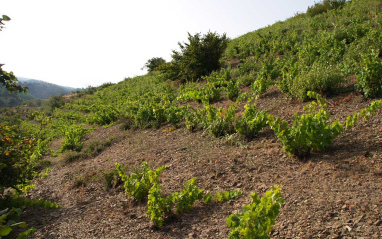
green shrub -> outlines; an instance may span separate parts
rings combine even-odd
[[[164,221],[164,217],[165,217],[171,213],[171,210],[174,204],[172,195],[170,195],[166,198],[162,195],[161,191],[162,187],[158,184],[160,183],[156,183],[150,188],[148,196],[148,202],[147,204],[148,206],[146,214],[150,219],[156,226],[160,227],[163,225]]]
[[[244,75],[248,74],[252,72],[256,72],[260,71],[261,67],[261,64],[253,60],[247,59],[242,63],[241,63],[239,67],[240,73],[240,75]]]
[[[146,68],[148,71],[149,72],[153,71],[161,65],[167,62],[162,58],[160,57],[155,57],[150,59],[146,62],[146,63],[142,69]]]
[[[89,118],[88,122],[91,124],[106,125],[110,124],[120,118],[120,112],[117,107],[116,107],[112,105],[98,105],[97,108],[96,112],[92,113],[89,117]]]
[[[310,67],[303,69],[299,66],[286,72],[284,72],[282,81],[280,82],[279,87],[281,91],[290,95],[294,98],[296,98],[301,101],[307,100],[307,91],[313,91],[322,94],[326,94],[337,91],[340,87],[344,80],[344,79],[338,66],[334,65],[329,65],[329,66],[322,64],[318,63]]]
[[[123,183],[122,178],[119,174],[119,171],[116,169],[115,169],[108,172],[103,173],[104,182],[106,189],[115,188]]]
[[[116,163],[116,168],[121,179],[125,182],[124,187],[128,196],[133,196],[137,201],[147,196],[148,199],[147,204],[148,206],[147,211],[147,215],[156,226],[161,227],[164,222],[164,218],[168,216],[172,212],[172,208],[176,206],[176,213],[180,213],[186,210],[190,210],[197,200],[203,200],[209,204],[213,201],[220,202],[227,200],[232,199],[241,195],[241,191],[230,191],[213,194],[207,193],[197,187],[196,178],[193,178],[186,182],[182,191],[173,193],[164,198],[161,192],[162,188],[159,182],[159,173],[164,170],[166,166],[161,166],[154,171],[149,169],[147,162],[142,162],[142,172],[137,173],[133,173],[129,176],[126,176],[121,167],[120,164]],[[108,182],[115,177],[115,173],[112,173],[110,177],[108,175]]]
[[[227,110],[223,110],[223,108],[217,108],[210,105],[206,105],[203,109],[198,112],[199,116],[199,120],[201,121],[202,126],[210,132],[213,136],[218,137],[233,133],[234,129],[233,123],[235,118],[236,106],[235,104],[231,104]]]
[[[217,88],[222,87],[226,87],[229,81],[231,81],[231,74],[230,70],[226,69],[223,68],[218,71],[214,71],[210,74],[206,76],[202,77],[202,79],[207,81],[207,83],[211,84],[215,87]]]
[[[196,178],[192,178],[186,182],[182,191],[173,193],[165,197],[161,194],[162,187],[157,183],[153,185],[149,192],[148,201],[148,205],[147,214],[150,219],[156,226],[161,227],[164,222],[164,218],[171,214],[173,208],[175,205],[176,213],[178,214],[184,211],[191,210],[196,201],[204,200],[204,203],[210,204],[213,202],[220,202],[235,198],[241,195],[243,193],[240,191],[231,191],[219,192],[215,194],[205,193],[205,190],[199,189],[196,182]]]
[[[190,100],[194,100],[195,102],[207,104],[215,102],[220,100],[221,94],[221,89],[216,87],[213,83],[209,82],[210,83],[205,84],[203,88],[199,88],[190,89],[192,88],[181,90],[181,91],[176,99],[180,101],[183,102]]]
[[[283,150],[290,155],[294,155],[300,158],[304,158],[310,155],[311,150],[322,150],[331,145],[332,141],[343,132],[343,128],[337,119],[330,125],[328,121],[330,117],[330,113],[327,109],[326,103],[321,96],[313,92],[308,92],[308,96],[312,98],[316,98],[318,103],[313,102],[303,108],[307,113],[302,115],[296,114],[291,126],[288,126],[288,122],[275,117],[271,115],[268,115],[268,123],[274,131],[279,139],[284,145]],[[317,111],[319,105],[321,108]]]
[[[196,181],[196,178],[191,179],[185,183],[184,188],[181,192],[175,193],[172,196],[173,200],[176,201],[176,212],[177,214],[183,212],[183,211],[187,211],[191,209],[196,201],[200,200],[203,198],[204,192],[203,190],[198,188]]]
[[[62,107],[65,103],[62,95],[57,95],[59,96],[54,96],[50,97],[47,103],[49,107],[50,111],[51,112],[52,112],[57,108],[58,108]]]
[[[33,199],[29,199],[22,197],[17,193],[8,192],[8,193],[0,197],[0,238],[15,238],[15,233],[14,229],[17,228],[25,229],[27,230],[21,233],[19,229],[17,238],[25,238],[32,235],[36,229],[34,227],[26,229],[28,227],[26,223],[21,221],[22,212],[25,207],[43,207],[49,209],[55,209],[60,207],[60,205],[49,201]]]
[[[210,204],[214,202],[216,203],[218,202],[222,202],[233,199],[241,195],[242,195],[242,191],[232,190],[234,191],[227,191],[219,192],[211,194],[212,193],[205,192],[203,198],[203,202],[207,204]]]
[[[231,69],[230,73],[231,77],[231,79],[233,79],[237,80],[240,76],[241,72],[240,74],[240,69],[238,68],[233,68],[235,69]]]
[[[165,169],[165,165],[160,167],[155,170],[150,170],[148,165],[146,162],[142,162],[142,166],[140,171],[135,173],[130,174],[130,176],[126,176],[120,164],[116,163],[116,168],[118,171],[119,175],[124,183],[125,193],[128,197],[132,197],[137,200],[141,200],[148,196],[149,191],[154,185],[159,183],[159,176],[161,172]]]
[[[0,211],[0,237],[12,236],[11,235],[11,234],[14,228],[20,228],[25,229],[28,225],[24,222],[20,222],[21,218],[22,210],[19,208],[12,208],[10,211],[7,207],[6,209]],[[36,229],[32,227],[26,231],[19,234],[17,238],[24,238],[33,234]]]
[[[259,132],[261,130],[266,126],[267,126],[267,113],[264,111],[260,111],[257,109],[255,104],[247,104],[244,106],[245,110],[243,114],[240,118],[236,120],[235,129],[240,135],[243,135],[249,139],[251,139],[255,137]]]
[[[226,95],[228,99],[233,100],[238,97],[240,91],[239,84],[234,80],[230,80],[232,81],[229,81],[226,88],[225,89]]]
[[[88,144],[84,144],[83,149],[79,152],[71,150],[67,151],[63,157],[63,161],[69,163],[76,161],[76,160],[87,159],[94,157],[101,153],[105,148],[110,146],[113,140],[113,137],[109,139],[101,142],[102,141],[92,141]]]
[[[353,116],[348,116],[346,122],[344,123],[346,127],[346,129],[350,129],[357,125],[360,117],[361,117],[365,120],[367,120],[373,115],[376,113],[376,110],[382,108],[382,100],[377,100],[379,101],[374,101],[367,107],[363,109],[359,112],[354,113]]]
[[[238,83],[243,86],[250,86],[255,80],[257,76],[256,72],[252,71],[248,73],[240,76],[238,79]]]
[[[322,2],[318,2],[313,5],[315,6],[309,7],[308,6],[307,15],[308,15],[312,17],[314,16],[328,11],[328,10],[341,8],[345,5],[346,1],[347,0],[323,0]]]
[[[229,239],[253,239],[268,238],[275,223],[275,220],[279,213],[281,207],[284,202],[281,192],[281,188],[277,185],[272,187],[272,190],[267,191],[264,197],[260,198],[256,193],[252,193],[251,196],[252,202],[244,207],[242,212],[235,214],[231,214],[227,219],[226,223],[230,230]]]
[[[203,87],[202,92],[202,97],[201,101],[203,104],[207,104],[219,101],[221,96],[221,90],[217,88],[212,84],[207,84]]]
[[[181,51],[173,51],[172,59],[172,64],[177,65],[179,70],[179,76],[182,81],[195,81],[199,80],[203,76],[205,76],[216,70],[220,69],[220,59],[224,52],[228,43],[228,39],[225,33],[221,36],[216,33],[209,32],[202,36],[198,33],[193,36],[188,33],[188,43],[178,43]]]
[[[185,115],[184,115],[186,127],[188,130],[192,132],[198,128],[199,123],[199,119],[198,115],[197,110],[191,107],[188,107],[189,110],[185,112]]]
[[[362,59],[361,59],[359,72],[357,74],[357,86],[358,90],[362,92],[366,98],[373,98],[378,97],[382,95],[382,62],[379,58],[379,52],[377,52],[372,49],[366,53],[362,54]]]
[[[63,152],[67,150],[81,151],[84,144],[82,141],[83,136],[88,132],[90,132],[90,130],[86,129],[83,124],[73,124],[75,125],[68,126],[65,130],[64,136],[64,140],[62,143],[60,151]]]
[[[274,81],[273,83],[269,78],[267,78],[261,75],[258,75],[257,79],[252,83],[251,87],[251,91],[253,95],[257,98],[261,95],[265,93],[270,86],[274,85]]]

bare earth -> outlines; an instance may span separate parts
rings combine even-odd
[[[225,222],[228,215],[239,211],[246,204],[250,203],[250,193],[257,192],[262,196],[272,185],[281,184],[285,201],[270,238],[382,238],[382,115],[380,111],[374,117],[337,138],[329,149],[324,152],[313,153],[311,157],[303,161],[288,157],[282,150],[282,145],[272,131],[268,128],[263,131],[253,141],[247,142],[234,136],[220,139],[213,138],[206,132],[189,133],[183,126],[168,133],[163,132],[168,126],[156,129],[122,131],[118,125],[105,129],[101,127],[94,132],[87,135],[87,142],[117,137],[113,144],[95,158],[66,164],[59,158],[49,158],[52,162],[49,178],[36,180],[37,187],[29,194],[34,198],[43,198],[59,203],[62,208],[55,210],[36,208],[27,209],[23,219],[30,225],[38,228],[33,238],[227,238],[229,231]],[[104,185],[103,173],[114,169],[116,161],[131,171],[140,167],[142,161],[147,161],[152,169],[165,164],[167,169],[160,175],[165,195],[182,189],[183,184],[192,177],[197,177],[199,188],[211,191],[242,189],[243,193],[238,199],[209,206],[197,203],[191,211],[173,216],[167,220],[162,228],[156,229],[146,215],[147,204],[127,200],[122,187],[107,190]],[[291,120],[294,113],[302,111],[303,104],[290,101],[273,86],[258,102],[258,108],[269,109],[269,113]],[[347,116],[367,106],[372,101],[365,101],[361,95],[352,95],[348,93],[328,98],[329,103],[338,102],[349,96],[350,100],[341,102],[331,109],[333,119],[345,120]],[[225,101],[215,104],[219,106],[227,106],[230,102]],[[51,146],[55,149],[59,148],[59,140]]]

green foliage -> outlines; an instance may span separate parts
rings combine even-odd
[[[27,227],[27,224],[24,222],[20,222],[21,214],[22,214],[22,210],[18,208],[12,208],[10,211],[7,207],[6,209],[0,211],[0,237],[10,236],[11,233],[13,229],[14,228],[18,227],[19,228],[23,228],[23,229]],[[27,233],[33,234],[32,233],[36,229],[33,228],[29,229]]]
[[[239,76],[241,77],[238,78],[238,83],[243,86],[250,86],[255,80],[257,76],[257,74],[253,71],[250,72]]]
[[[372,49],[367,52],[362,54],[361,57],[360,68],[357,74],[357,88],[364,93],[365,98],[373,98],[378,97],[382,95],[382,62],[379,58],[379,53]]]
[[[157,68],[161,65],[167,62],[162,58],[160,57],[155,57],[150,59],[145,63],[145,64],[143,68],[146,68],[148,71],[149,72],[156,70],[156,68]]]
[[[86,133],[90,132],[90,130],[85,128],[83,124],[75,124],[68,126],[65,130],[64,136],[64,140],[62,143],[60,151],[63,152],[67,150],[81,151],[84,144],[84,142],[82,142],[82,139]]]
[[[318,94],[313,92],[308,92],[308,97],[316,98],[318,103],[312,102],[303,108],[307,113],[302,115],[296,114],[291,126],[288,126],[288,122],[275,117],[271,115],[268,115],[268,123],[274,131],[279,139],[284,145],[283,149],[290,155],[294,155],[299,158],[303,158],[310,155],[311,150],[322,150],[331,145],[332,141],[343,132],[343,128],[337,119],[330,125],[328,121],[330,117],[330,113],[327,109],[326,101]]]
[[[226,110],[209,105],[206,105],[203,109],[198,112],[199,119],[203,127],[211,133],[214,137],[218,137],[233,133],[234,129],[234,123],[236,108],[236,104],[231,104],[229,108]]]
[[[20,228],[24,229],[27,228],[27,224],[25,222],[21,222],[21,218],[22,212],[24,207],[43,207],[49,209],[53,209],[61,207],[58,204],[43,200],[31,199],[27,199],[19,195],[9,192],[1,197],[0,198],[0,237],[15,237],[14,233],[12,232],[14,228]],[[18,238],[25,238],[28,236],[32,235],[35,229],[32,227],[23,232],[18,233]]]
[[[208,193],[204,193],[203,200],[203,202],[207,204],[222,202],[233,199],[242,195],[242,191],[233,190],[231,191],[227,191],[219,192],[212,194]]]
[[[376,113],[376,110],[382,108],[382,101],[380,100],[376,101],[374,101],[367,107],[359,112],[354,113],[353,116],[348,116],[346,122],[344,123],[346,127],[346,129],[350,129],[354,127],[358,124],[359,118],[361,118],[361,117],[365,120],[367,120],[373,115]]]
[[[79,152],[75,151],[69,151],[64,155],[63,160],[68,163],[73,162],[77,160],[84,159],[88,159],[96,156],[100,154],[105,148],[110,146],[114,138],[110,138],[110,139],[103,141],[92,141],[89,143],[84,143],[83,149]]]
[[[307,100],[307,91],[314,91],[322,94],[327,93],[333,92],[340,87],[340,85],[345,81],[338,66],[334,65],[325,66],[324,64],[320,64],[316,63],[311,67],[305,67],[306,69],[302,70],[296,64],[297,69],[291,70],[291,72],[285,72],[280,87],[283,92],[287,93],[293,97],[303,101]]]
[[[240,92],[239,84],[234,80],[232,80],[227,83],[227,87],[225,89],[226,95],[228,99],[233,100],[237,98]]]
[[[231,80],[232,79],[231,75],[231,71],[223,68],[217,71],[214,71],[210,74],[206,76],[202,77],[202,79],[207,81],[207,83],[211,84],[215,87],[218,88],[222,87],[226,87]]]
[[[59,108],[63,106],[65,103],[62,95],[57,95],[59,96],[54,96],[50,98],[49,98],[48,102],[48,106],[49,106],[51,112],[53,112],[55,108]]]
[[[116,163],[116,168],[118,171],[119,175],[124,183],[125,193],[128,197],[132,197],[137,200],[141,200],[148,196],[150,190],[154,185],[159,183],[159,176],[161,172],[165,169],[165,165],[160,167],[155,170],[150,170],[148,165],[146,162],[142,162],[142,166],[141,171],[134,173],[130,174],[130,176],[125,175],[123,170],[120,165],[121,164]]]
[[[164,217],[170,213],[173,206],[174,205],[172,195],[168,196],[167,198],[163,197],[161,191],[162,187],[157,183],[156,183],[150,188],[148,198],[148,204],[147,215],[150,219],[156,226],[160,227],[163,225],[164,221]]]
[[[281,207],[284,202],[281,192],[281,188],[277,185],[272,187],[272,190],[267,191],[264,197],[260,198],[256,193],[252,193],[251,196],[252,202],[244,207],[242,212],[235,214],[231,214],[227,219],[227,225],[230,229],[229,239],[246,239],[269,238],[269,235],[275,223],[275,220],[279,213]]]
[[[199,122],[198,111],[195,109],[189,106],[187,111],[185,111],[184,120],[185,118],[185,124],[187,129],[192,132],[196,130],[198,128]]]
[[[23,103],[33,99],[33,95],[32,97],[29,93],[19,92],[11,92],[5,87],[0,84],[0,107],[12,107],[23,104]]]
[[[253,83],[251,86],[251,91],[255,97],[259,97],[261,94],[265,93],[269,86],[273,85],[271,81],[268,80],[262,76],[259,76]]]
[[[264,111],[260,111],[257,109],[255,104],[247,104],[244,106],[245,110],[243,114],[240,118],[236,120],[235,129],[240,135],[243,135],[249,139],[251,139],[255,137],[263,128],[267,126],[267,113]]]
[[[202,96],[200,101],[204,104],[214,103],[215,102],[219,101],[221,94],[221,90],[215,87],[215,86],[211,84],[207,84],[202,88],[201,92]]]
[[[117,107],[111,105],[111,106],[100,105],[98,106],[97,107],[97,111],[93,113],[90,114],[88,118],[88,122],[92,124],[105,125],[111,124],[111,123],[115,121],[120,117],[120,113]]]
[[[195,202],[202,199],[204,194],[203,190],[198,188],[196,181],[196,177],[191,179],[185,183],[183,191],[173,194],[172,198],[176,201],[176,214],[180,213],[184,211],[189,211],[193,206]]]
[[[104,182],[106,189],[115,188],[123,183],[121,176],[119,175],[119,171],[116,169],[115,169],[108,172],[103,173],[104,181]]]
[[[4,25],[3,21],[10,21],[11,19],[6,15],[2,15],[2,17],[0,17],[0,30],[1,32],[4,27],[2,26]]]
[[[165,166],[161,166],[155,170],[150,170],[147,163],[143,162],[141,171],[137,173],[133,173],[129,176],[126,176],[119,163],[116,163],[116,168],[120,177],[124,183],[125,192],[129,197],[132,196],[135,200],[140,200],[147,197],[147,215],[154,224],[159,227],[163,225],[165,217],[166,217],[171,213],[174,206],[177,214],[191,209],[196,201],[201,200],[209,204],[213,201],[220,202],[235,198],[241,195],[241,191],[230,191],[213,194],[207,193],[197,187],[196,178],[193,178],[186,182],[182,191],[173,193],[164,198],[161,192],[162,188],[159,181],[159,175],[165,168]],[[115,173],[112,173],[110,177],[106,178],[111,182],[115,177]]]
[[[156,226],[161,227],[164,222],[164,218],[170,214],[174,205],[177,214],[182,213],[180,212],[191,210],[196,201],[201,201],[202,199],[204,203],[209,204],[213,202],[222,202],[228,200],[233,199],[241,195],[243,193],[240,191],[231,191],[219,192],[215,194],[205,193],[205,190],[199,189],[196,182],[196,178],[193,178],[186,182],[182,191],[173,193],[167,197],[163,197],[161,193],[162,187],[158,184],[154,184],[152,188],[150,189],[148,199],[148,207],[147,214],[150,219]]]
[[[23,87],[24,86],[28,88],[28,93],[35,98],[44,99],[46,99],[53,96],[70,94],[71,93],[82,89],[62,86],[42,81],[38,80],[28,80],[20,83]]]
[[[340,8],[344,6],[346,2],[346,0],[322,0],[324,1],[315,3],[315,5],[311,7],[308,7],[307,14],[312,17],[319,14],[326,12],[329,10],[336,9]]]
[[[329,0],[318,3],[309,9],[307,14],[300,14],[285,21],[246,34],[229,42],[225,53],[227,66],[231,62],[241,61],[235,74],[240,85],[252,85],[252,92],[255,96],[259,96],[270,86],[266,83],[277,84],[281,91],[301,101],[307,100],[306,93],[312,91],[326,95],[340,90],[344,86],[350,84],[355,75],[366,82],[371,81],[375,85],[369,86],[361,81],[357,84],[360,91],[365,86],[378,92],[377,87],[381,84],[373,74],[377,72],[379,59],[375,56],[371,57],[369,48],[374,49],[376,55],[381,56],[381,48],[382,38],[380,32],[381,10],[378,6],[379,2],[370,0],[360,1]],[[282,72],[282,81],[277,81],[281,72]],[[364,63],[365,59],[369,59],[369,63]],[[322,15],[318,12],[327,12]],[[240,76],[236,75],[239,70]],[[310,13],[316,16],[311,17]],[[323,11],[319,10],[323,6]]]
[[[191,100],[192,100],[199,103],[208,104],[219,101],[221,94],[221,89],[215,87],[214,83],[206,83],[204,87],[200,88],[194,87],[185,87],[181,89],[179,94],[177,98],[180,102],[185,102]]]
[[[13,72],[9,72],[3,71],[1,67],[2,67],[3,64],[0,64],[0,84],[2,84],[5,88],[9,90],[9,92],[17,92],[15,91],[22,92],[27,92],[27,88],[25,87],[20,86],[17,82],[18,81],[16,77],[14,76]],[[6,16],[4,14],[2,18],[0,18],[0,32],[2,28],[1,24],[2,25],[3,25],[2,21],[9,21],[5,19],[7,19],[11,20]]]
[[[173,60],[173,62],[170,62],[164,63],[157,67],[156,69],[162,73],[164,77],[165,78],[173,81],[181,79],[181,73],[182,71],[181,66],[178,61],[179,60]],[[184,83],[184,80],[183,81]]]
[[[178,43],[181,51],[173,51],[172,59],[172,64],[178,66],[179,72],[179,78],[183,81],[197,81],[203,76],[210,74],[211,72],[220,68],[220,59],[226,48],[228,40],[225,34],[221,36],[216,33],[209,32],[202,36],[198,33],[193,36],[188,33],[188,43]]]
[[[5,189],[10,187],[16,190],[21,190],[26,185],[35,177],[41,175],[37,170],[38,164],[42,157],[42,154],[47,151],[47,143],[43,138],[37,139],[34,137],[41,132],[42,128],[26,128],[29,126],[21,123],[19,119],[13,118],[11,122],[3,121],[0,125],[0,175],[1,173],[0,182],[0,195],[3,195]]]

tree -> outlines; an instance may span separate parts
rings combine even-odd
[[[142,69],[145,69],[145,67],[148,71],[149,72],[153,71],[161,65],[167,62],[162,58],[160,57],[155,57],[150,59],[146,62],[146,63]]]
[[[333,9],[342,8],[345,4],[347,0],[324,0],[314,4],[314,6],[308,7],[307,12],[308,15],[312,17],[319,14],[326,12]]]
[[[210,74],[212,71],[217,70],[221,67],[220,60],[228,44],[228,39],[225,33],[221,36],[216,33],[209,32],[202,36],[199,32],[193,36],[188,32],[188,43],[178,43],[180,51],[174,50],[172,56],[172,62],[168,63],[168,67],[163,67],[164,71],[168,73],[168,69],[175,69],[177,74],[171,74],[184,81],[197,81],[203,76]]]
[[[11,92],[17,91],[22,92],[26,92],[27,90],[27,88],[21,86],[16,83],[17,82],[17,78],[13,75],[13,72],[9,72],[3,71],[1,67],[4,65],[2,64],[0,64],[0,83],[3,85]],[[3,14],[1,18],[0,16],[0,31],[2,31],[4,23],[2,22],[11,20],[8,16],[4,15]]]

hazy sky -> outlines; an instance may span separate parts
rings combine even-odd
[[[298,12],[305,12],[308,6],[314,5],[314,0],[168,0],[143,0],[137,1],[125,0],[1,0],[1,10],[0,15],[4,14],[9,16],[12,20],[6,23],[5,27],[0,34],[0,63],[4,63],[3,69],[7,71],[13,71],[16,76],[31,78],[67,86],[78,87],[97,86],[106,82],[119,82],[125,78],[145,74],[141,69],[148,59],[155,57],[161,57],[169,61],[172,50],[178,47],[177,42],[187,41],[187,32],[194,34],[199,32],[203,34],[210,30],[220,34],[227,33],[228,37],[233,38],[291,17]]]

